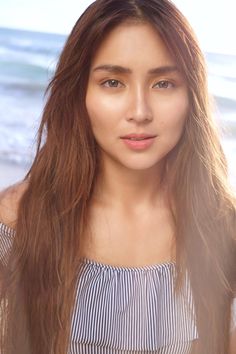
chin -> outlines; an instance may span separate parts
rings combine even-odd
[[[158,161],[156,161],[153,163],[148,163],[147,158],[145,162],[144,160],[143,163],[139,162],[135,163],[124,163],[122,164],[124,168],[126,168],[130,170],[138,171],[151,170],[157,168],[162,160]]]

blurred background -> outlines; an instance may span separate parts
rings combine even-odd
[[[53,74],[58,58],[66,39],[77,19],[82,13],[93,1],[85,0],[43,0],[35,2],[31,0],[0,0],[0,189],[5,187],[23,178],[34,156],[36,135],[43,108],[45,103],[44,93],[48,83]],[[229,164],[230,182],[236,191],[236,43],[235,39],[236,29],[235,13],[236,9],[236,2],[232,0],[224,0],[224,7],[221,0],[173,0],[175,4],[186,16],[196,33],[207,62],[209,77],[209,89],[215,101],[215,117],[221,129],[221,140]]]

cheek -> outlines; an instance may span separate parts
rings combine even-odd
[[[100,89],[99,89],[92,84],[88,86],[86,97],[86,107],[92,123],[94,124],[99,121],[103,122],[104,121],[109,124],[115,123],[119,117],[124,115],[124,112],[126,105],[125,95],[109,95],[104,92]]]
[[[103,135],[107,134],[107,132],[111,131],[113,119],[112,118],[112,113],[114,116],[114,110],[106,100],[102,99],[96,95],[90,94],[89,91],[86,97],[86,106],[89,117],[95,137],[98,135]]]
[[[179,98],[177,96],[176,99],[171,102],[171,104],[167,104],[162,107],[162,118],[160,124],[162,131],[163,132],[172,134],[179,136],[181,133],[183,129],[186,120],[188,116],[189,108],[189,103],[187,95],[185,95]]]

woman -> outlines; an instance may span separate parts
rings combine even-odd
[[[32,166],[24,181],[2,193],[1,204],[1,322],[2,338],[1,353],[132,353],[183,353],[216,354],[235,353],[235,323],[233,319],[233,300],[235,296],[235,241],[236,217],[235,198],[229,188],[226,161],[211,114],[207,85],[204,59],[193,33],[185,18],[169,0],[96,0],[83,14],[74,27],[62,52],[55,75],[48,88],[48,97],[39,131],[38,151]]]

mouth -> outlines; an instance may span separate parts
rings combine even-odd
[[[145,140],[153,138],[154,137],[148,137],[146,138],[123,138],[121,139],[125,139],[133,141],[138,141]]]
[[[138,141],[145,140],[157,137],[155,135],[139,134],[130,134],[128,135],[120,138],[123,139],[127,139],[133,141]]]
[[[126,137],[122,138],[126,146],[127,146],[133,150],[143,150],[149,148],[153,144],[156,137],[157,136],[151,136],[153,137],[139,138],[133,138],[135,137],[130,138]]]

